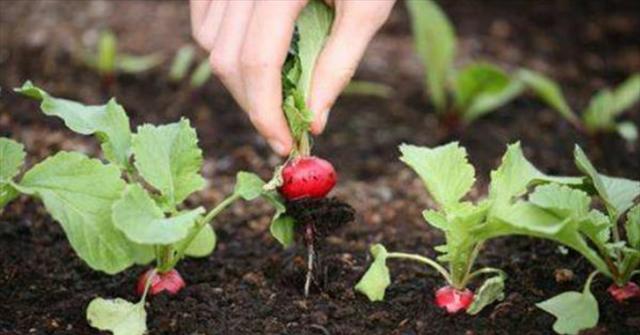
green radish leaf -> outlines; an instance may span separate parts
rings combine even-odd
[[[531,70],[522,69],[518,71],[516,76],[542,100],[549,106],[558,112],[566,119],[574,124],[578,124],[580,123],[579,119],[567,102],[561,89],[560,85],[542,74]]]
[[[60,152],[35,166],[25,174],[18,186],[20,192],[40,197],[51,216],[61,224],[71,245],[75,251],[91,268],[113,274],[120,272],[133,264],[131,244],[126,238],[114,225],[111,219],[112,205],[120,196],[125,187],[125,183],[120,177],[121,171],[114,165],[105,165],[98,160],[89,158],[79,153]]]
[[[576,334],[583,330],[596,326],[599,318],[599,313],[597,301],[590,291],[589,287],[586,286],[582,293],[574,291],[565,292],[545,301],[536,304],[537,307],[555,316],[557,319],[553,325],[553,330],[560,334]]]
[[[640,205],[635,205],[627,214],[627,218],[625,223],[625,227],[629,244],[632,247],[640,250]]]
[[[504,299],[504,286],[505,288],[504,279],[502,276],[498,276],[487,279],[483,284],[477,291],[470,306],[466,311],[469,315],[475,315],[479,313],[487,306],[491,304],[496,301],[500,301]]]
[[[172,62],[169,74],[169,79],[174,82],[178,82],[184,79],[193,61],[195,54],[195,48],[190,44],[181,47],[176,54]]]
[[[510,80],[510,82],[499,90],[494,92],[480,92],[474,99],[469,107],[464,113],[464,117],[467,122],[472,121],[507,104],[523,92],[523,84],[516,80]]]
[[[101,32],[98,44],[97,57],[97,61],[94,65],[98,70],[102,74],[110,74],[114,73],[116,67],[117,49],[117,38],[110,30],[106,30]]]
[[[530,183],[536,178],[543,174],[533,166],[525,157],[522,151],[520,142],[508,146],[501,163],[498,169],[491,172],[491,182],[489,188],[489,197],[494,200],[500,202],[510,202],[513,197],[519,196],[525,193]]]
[[[628,78],[625,82],[620,85],[612,92],[613,96],[613,104],[612,111],[613,117],[617,116],[637,103],[640,99],[640,74],[635,74]]]
[[[555,236],[572,221],[568,219],[559,218],[551,212],[526,202],[521,201],[509,207],[509,208],[496,213],[496,218],[504,221],[515,227],[519,228],[531,233],[535,233],[547,236]]]
[[[593,241],[597,245],[602,247],[609,242],[611,235],[611,229],[614,225],[607,215],[597,210],[594,209],[590,211],[588,216],[582,221],[580,223],[579,230],[583,233]]]
[[[0,209],[20,194],[9,183],[19,172],[24,163],[25,157],[24,146],[16,141],[6,138],[0,136]]]
[[[470,106],[475,98],[482,93],[498,92],[502,90],[509,84],[510,80],[509,76],[499,68],[494,65],[485,63],[472,63],[463,68],[457,75],[454,82],[456,95],[455,96],[456,103],[459,108],[466,109]]]
[[[401,155],[400,159],[415,171],[423,181],[427,189],[437,203],[446,211],[458,204],[460,200],[471,188],[475,180],[475,171],[472,165],[468,163],[466,150],[456,142],[437,147],[433,149],[404,144],[400,146]]]
[[[491,172],[491,183],[489,189],[489,198],[495,201],[499,204],[503,204],[509,202],[515,197],[525,194],[529,186],[536,184],[552,182],[569,185],[579,185],[583,182],[582,178],[570,177],[556,177],[545,175],[533,166],[524,156],[520,143],[518,142],[508,145],[507,150],[503,156],[502,161],[498,169]]]
[[[236,174],[236,184],[234,190],[234,192],[247,201],[253,200],[261,196],[264,192],[264,187],[265,183],[257,174],[241,171]]]
[[[333,12],[322,0],[311,0],[302,11],[296,22],[299,38],[297,46],[297,55],[300,61],[300,66],[301,74],[296,87],[301,96],[303,102],[308,97],[314,68],[318,57],[330,32],[333,20]]]
[[[156,244],[165,245],[175,243],[187,237],[189,232],[204,211],[201,207],[197,209],[181,213],[169,218],[166,218],[161,208],[157,206],[154,201],[144,188],[138,184],[133,184],[128,186],[122,198],[113,204],[113,221],[118,229],[119,229],[126,235],[129,240],[141,244],[147,244],[152,245]]]
[[[275,215],[270,227],[270,231],[273,237],[285,248],[290,247],[295,241],[295,228],[296,222],[292,217],[284,215]]]
[[[453,64],[456,51],[456,38],[453,26],[443,11],[434,1],[428,0],[409,0],[405,2],[410,15],[415,46],[417,52],[422,59],[423,64],[425,68],[425,82],[434,105],[439,112],[444,112],[446,108],[447,98],[447,84]]]
[[[133,139],[133,151],[135,158],[135,165],[142,177],[152,186],[159,190],[162,194],[163,202],[175,207],[187,198],[190,194],[203,188],[205,184],[204,178],[199,173],[203,160],[202,151],[198,146],[198,141],[195,129],[191,127],[187,118],[175,123],[161,126],[145,125],[138,127],[138,132]]]
[[[133,74],[145,72],[160,65],[164,61],[164,57],[160,54],[153,54],[141,56],[137,56],[124,54],[119,54],[116,60],[116,69],[124,73]]]
[[[574,151],[575,164],[589,179],[598,194],[605,203],[610,216],[614,222],[633,205],[634,201],[640,194],[640,182],[622,178],[611,177],[599,174],[582,149],[576,144]]]
[[[154,246],[150,245],[146,245],[130,242],[131,250],[131,256],[135,264],[140,265],[147,265],[152,261],[156,259],[155,250]]]
[[[303,96],[299,90],[293,90],[285,99],[283,103],[283,108],[288,124],[291,133],[294,139],[299,140],[310,127],[313,120],[313,112],[307,107]]]
[[[212,226],[208,224],[205,224],[185,251],[185,254],[191,257],[205,257],[211,254],[215,248],[217,240],[217,238]],[[179,249],[181,248],[181,244],[185,242],[181,241],[177,247]],[[195,227],[191,229],[196,229],[199,227]]]
[[[615,107],[615,98],[612,92],[608,89],[603,89],[591,98],[588,106],[583,115],[583,119],[585,124],[590,131],[598,131],[602,130],[607,131],[615,129],[615,124],[613,112],[612,112]]]
[[[90,106],[81,104],[74,101],[52,97],[45,91],[35,86],[28,80],[21,88],[16,88],[15,91],[35,100],[41,101],[40,108],[44,114],[61,118],[69,129],[79,134],[88,135],[95,134],[99,140],[105,156],[108,160],[117,164],[122,168],[127,168],[129,164],[129,157],[131,145],[131,133],[128,116],[122,106],[117,103],[115,99],[111,99],[107,104]]]
[[[277,193],[273,191],[263,193],[263,197],[275,208],[275,210],[270,227],[270,231],[273,237],[286,249],[294,243],[296,221],[291,217],[285,215],[286,209],[283,201]]]
[[[8,138],[0,137],[0,185],[11,180],[19,173],[20,169],[24,163],[25,157],[26,156],[23,145],[15,141]]]
[[[467,121],[471,121],[505,104],[520,94],[523,88],[523,84],[517,80],[513,80],[503,71],[494,65],[482,63],[474,63],[467,66],[457,75],[454,83],[455,87],[455,91],[456,104],[459,109],[464,112],[464,117]]]
[[[548,210],[559,217],[572,217],[578,219],[582,218],[588,215],[590,207],[591,200],[588,194],[580,190],[574,189],[567,186],[555,184],[551,184],[543,185],[536,187],[535,191],[529,196],[529,202],[541,208]]]
[[[380,301],[384,300],[385,291],[391,282],[389,270],[386,264],[386,260],[388,253],[382,244],[376,244],[369,249],[374,259],[372,264],[364,275],[360,280],[355,287],[357,291],[367,296],[370,301]]]
[[[427,210],[423,211],[423,217],[427,223],[428,223],[434,227],[439,229],[445,231],[449,228],[449,224],[447,219],[445,215],[437,211],[431,210]]]
[[[212,74],[210,65],[208,60],[204,60],[198,65],[192,74],[190,81],[190,86],[193,88],[198,88],[203,86],[210,78]]]
[[[146,314],[143,301],[135,304],[120,298],[112,299],[95,298],[90,303],[87,309],[87,320],[91,326],[102,331],[110,331],[115,335],[143,335],[147,332],[146,321]]]
[[[620,136],[628,142],[632,143],[638,140],[638,130],[635,124],[631,122],[627,121],[625,122],[621,122],[616,125],[616,130]]]

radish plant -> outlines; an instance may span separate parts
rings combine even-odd
[[[296,231],[302,235],[307,248],[307,274],[304,287],[304,295],[308,296],[313,275],[313,266],[315,259],[315,245],[319,239],[334,229],[352,220],[354,215],[352,207],[333,199],[324,198],[336,186],[337,174],[331,163],[321,158],[311,155],[312,139],[309,131],[314,113],[306,106],[315,62],[321,51],[332,25],[333,13],[329,7],[320,0],[312,0],[305,7],[296,21],[296,30],[292,39],[290,51],[282,70],[283,109],[294,143],[294,147],[286,162],[277,168],[271,181],[264,186],[265,197],[275,205],[276,211],[270,229],[273,236],[285,247],[291,246],[295,239]]]
[[[142,56],[136,56],[123,53],[119,53],[117,37],[109,30],[103,30],[100,35],[96,51],[90,51],[85,53],[84,60],[87,66],[96,70],[102,78],[103,82],[106,87],[111,87],[114,83],[115,77],[118,73],[135,74],[147,71],[161,64],[163,60],[162,56],[156,53]]]
[[[635,124],[629,121],[620,122],[616,120],[619,116],[640,101],[640,74],[634,74],[615,89],[605,88],[596,93],[591,99],[587,107],[580,116],[575,113],[566,100],[559,84],[541,73],[523,69],[518,72],[518,77],[543,101],[551,108],[555,110],[576,128],[592,136],[601,133],[617,132],[621,137],[630,142],[635,142],[638,138],[638,130]]]
[[[386,262],[390,259],[407,259],[420,262],[435,269],[445,280],[447,284],[436,291],[436,305],[445,309],[450,313],[465,311],[470,314],[477,314],[485,307],[493,302],[502,298],[506,275],[500,269],[490,268],[475,269],[474,265],[477,257],[486,241],[495,237],[514,233],[515,228],[496,223],[512,204],[514,199],[526,193],[532,185],[554,182],[569,184],[581,184],[581,178],[548,176],[537,170],[526,160],[518,143],[509,146],[498,169],[492,172],[488,196],[475,202],[461,200],[470,190],[475,180],[475,172],[473,166],[468,163],[466,150],[454,142],[434,149],[403,144],[400,148],[402,155],[400,159],[412,168],[421,178],[432,197],[438,205],[438,210],[429,209],[423,212],[424,219],[431,225],[444,232],[446,244],[435,248],[440,254],[436,261],[424,256],[399,252],[389,252],[381,245],[375,245],[370,249],[375,260],[356,286],[356,290],[366,295],[372,301],[383,300],[386,289],[391,282]],[[491,275],[474,294],[467,286],[482,275]],[[516,224],[519,217],[514,214]]]
[[[216,236],[210,222],[237,199],[252,200],[262,193],[261,179],[252,173],[238,172],[235,190],[208,213],[203,207],[187,208],[184,203],[188,196],[205,187],[205,181],[199,172],[203,162],[202,151],[199,147],[195,130],[186,119],[160,126],[145,124],[138,127],[135,133],[131,131],[128,117],[122,106],[112,99],[105,105],[89,106],[73,101],[54,97],[27,81],[17,92],[40,102],[40,107],[45,114],[61,118],[69,129],[83,135],[95,135],[100,142],[105,161],[77,152],[60,152],[37,164],[17,178],[25,156],[22,145],[6,138],[0,139],[0,203],[4,205],[21,194],[40,199],[49,213],[62,227],[73,250],[92,269],[110,274],[119,273],[134,265],[154,265],[142,273],[136,288],[141,300],[136,304],[120,299],[110,300],[96,297],[89,305],[87,315],[90,324],[101,330],[109,330],[117,334],[143,334],[146,330],[144,303],[147,296],[162,293],[174,294],[187,285],[175,267],[184,257],[206,257],[215,249]]]
[[[404,259],[417,261],[433,268],[444,278],[447,284],[436,291],[436,304],[450,313],[465,311],[471,314],[475,314],[488,304],[502,298],[504,285],[505,275],[501,270],[492,268],[474,269],[475,260],[482,247],[484,239],[478,237],[474,229],[488,220],[491,201],[485,199],[476,204],[461,200],[470,190],[475,180],[475,169],[468,163],[466,150],[455,143],[432,149],[403,144],[399,147],[402,154],[400,159],[415,171],[422,179],[427,189],[439,206],[438,210],[427,210],[422,213],[427,222],[445,233],[446,243],[435,248],[440,254],[437,261],[421,255],[398,252],[389,252],[380,244],[374,245],[371,250],[374,260],[369,269],[356,286],[356,290],[364,294],[372,301],[383,300],[387,286],[391,283],[387,261],[393,259]],[[468,283],[485,274],[493,274],[475,294],[468,288]]]
[[[556,316],[557,320],[553,327],[556,332],[573,334],[596,325],[599,317],[598,304],[590,290],[591,283],[597,273],[607,277],[613,282],[608,290],[613,299],[620,303],[628,299],[640,298],[640,287],[630,280],[640,274],[640,205],[633,203],[640,195],[640,182],[632,180],[599,174],[580,147],[576,146],[574,153],[575,161],[578,168],[584,175],[580,184],[552,183],[536,187],[527,199],[520,199],[512,204],[499,209],[496,214],[497,219],[488,226],[494,236],[504,234],[523,234],[553,240],[575,250],[584,256],[595,267],[595,272],[591,274],[581,292],[566,292],[538,304],[538,307]],[[517,177],[522,180],[531,179],[527,173],[520,172]],[[604,211],[594,208],[593,204],[602,204]],[[626,234],[622,233],[622,221]]]
[[[507,104],[523,92],[523,84],[495,65],[485,62],[474,62],[466,65],[461,69],[457,69],[454,65],[457,44],[454,28],[444,12],[433,0],[407,0],[406,4],[410,15],[416,50],[425,68],[425,85],[431,101],[444,124],[450,129],[455,130],[460,124],[465,125]]]

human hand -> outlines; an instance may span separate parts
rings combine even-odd
[[[224,84],[257,129],[267,140],[275,152],[284,156],[292,150],[292,140],[282,109],[281,69],[285,61],[294,29],[295,20],[309,0],[248,0],[244,1],[230,0],[190,0],[192,32],[198,43],[210,53],[209,59],[213,72]],[[395,0],[324,0],[336,10],[330,35],[316,63],[309,93],[308,105],[314,113],[314,120],[311,126],[311,132],[316,135],[321,133],[325,127],[330,109],[341,92],[351,79],[368,44],[376,32],[387,19]]]

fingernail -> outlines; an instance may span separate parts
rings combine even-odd
[[[284,146],[280,141],[273,139],[269,139],[268,142],[274,151],[280,155],[286,155]]]

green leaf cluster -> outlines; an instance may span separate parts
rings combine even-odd
[[[23,86],[14,90],[26,97],[39,101],[41,110],[47,115],[59,117],[69,129],[80,134],[95,136],[102,145],[104,160],[89,157],[82,153],[62,151],[34,165],[20,177],[25,158],[24,146],[9,138],[0,138],[0,205],[4,206],[21,194],[40,199],[49,213],[62,227],[74,251],[92,269],[111,274],[120,272],[135,264],[145,265],[155,260],[157,272],[171,271],[183,257],[206,257],[215,249],[216,235],[210,223],[220,212],[239,199],[249,201],[263,195],[274,196],[264,190],[264,182],[255,174],[239,171],[234,192],[206,214],[203,207],[191,209],[185,207],[184,202],[190,195],[204,188],[207,183],[200,173],[203,159],[196,132],[187,119],[164,125],[143,124],[133,133],[125,109],[112,98],[106,105],[89,106],[70,100],[55,97],[27,81]],[[120,299],[108,300],[97,298],[90,304],[87,316],[91,324],[99,329],[110,330],[116,334],[141,334],[145,332],[144,298],[136,305]]]
[[[552,240],[580,253],[601,273],[613,280],[616,285],[623,286],[629,282],[640,266],[640,205],[635,203],[640,195],[640,182],[599,174],[580,147],[576,146],[574,153],[576,165],[583,175],[578,177],[552,176],[544,174],[526,159],[519,143],[509,145],[499,167],[492,172],[488,195],[474,202],[464,200],[475,181],[474,167],[468,162],[466,150],[456,142],[433,148],[420,147],[404,144],[400,146],[401,160],[417,173],[438,208],[425,210],[423,216],[428,223],[444,232],[446,244],[434,248],[440,253],[437,262],[418,255],[388,252],[379,244],[373,252],[375,261],[355,288],[373,300],[383,300],[385,288],[390,284],[386,261],[391,258],[412,259],[426,264],[439,271],[452,287],[463,289],[474,278],[481,274],[494,273],[499,275],[487,279],[477,292],[476,299],[466,312],[476,314],[484,307],[502,297],[505,276],[500,270],[488,268],[473,271],[475,259],[486,241],[500,236],[523,235]],[[590,283],[583,293],[564,294],[540,306],[558,317],[557,331],[568,332],[593,326],[597,321],[597,304],[589,292]],[[578,314],[566,312],[557,307],[578,299],[584,303],[584,311]],[[619,221],[624,221],[625,235],[620,233]],[[604,211],[599,210],[594,204],[603,204]],[[570,327],[573,318],[581,318]],[[448,264],[446,270],[438,263]]]
[[[637,141],[638,137],[637,126],[630,121],[617,121],[620,115],[635,105],[640,99],[640,74],[632,75],[615,89],[605,88],[597,92],[591,99],[584,111],[578,116],[571,108],[566,100],[559,84],[541,73],[525,69],[521,69],[517,75],[520,80],[545,103],[560,114],[575,126],[590,133],[607,132],[616,132],[627,141],[632,142]]]
[[[523,92],[524,85],[518,78],[514,78],[495,65],[484,62],[473,62],[460,69],[455,68],[456,44],[456,36],[453,26],[442,9],[433,0],[409,0],[405,2],[410,15],[416,51],[420,57],[425,68],[425,77],[426,89],[438,113],[457,113],[464,123],[468,123],[507,104]],[[453,96],[453,104],[449,101]]]
[[[282,71],[283,105],[283,110],[289,126],[292,136],[296,142],[299,151],[307,151],[308,144],[307,133],[313,120],[313,113],[306,104],[310,88],[312,76],[316,61],[329,34],[333,20],[334,13],[322,0],[311,0],[302,11],[296,22],[296,32],[293,37],[288,57]]]
[[[118,43],[117,38],[113,32],[109,30],[103,30],[100,35],[96,52],[92,51],[85,52],[84,59],[85,63],[90,67],[94,69],[103,76],[112,76],[117,73],[135,74],[147,71],[160,65],[164,60],[163,56],[157,53],[140,56],[132,55],[118,52]]]

